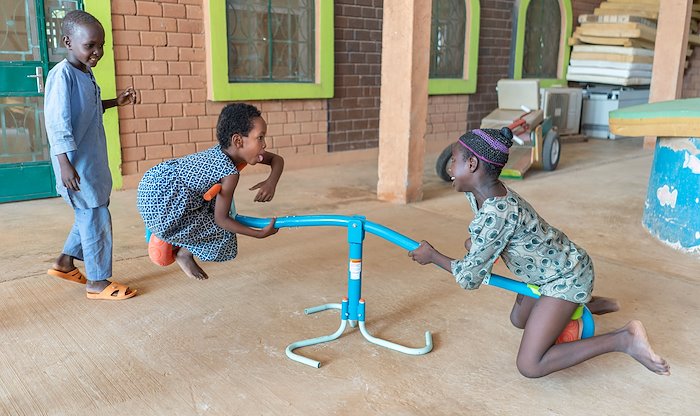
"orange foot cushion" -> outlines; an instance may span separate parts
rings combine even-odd
[[[582,330],[583,328],[582,324],[581,319],[577,319],[569,322],[555,342],[557,344],[575,341],[581,339]]]
[[[160,239],[152,234],[149,241],[148,250],[149,257],[152,262],[160,266],[167,266],[171,264],[175,261],[175,255],[178,248]]]

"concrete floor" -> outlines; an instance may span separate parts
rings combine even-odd
[[[622,311],[596,318],[597,332],[608,332],[635,318],[644,321],[654,348],[672,364],[672,377],[657,376],[623,354],[609,354],[538,380],[525,379],[514,365],[521,332],[510,325],[508,317],[514,295],[487,285],[474,292],[463,291],[446,271],[414,264],[402,249],[369,234],[365,241],[363,296],[367,302],[367,328],[374,335],[415,347],[422,346],[424,330],[433,332],[435,349],[425,356],[404,355],[366,342],[354,327],[336,341],[299,350],[324,364],[318,370],[287,359],[284,352],[287,343],[334,332],[340,320],[336,311],[304,316],[303,308],[340,300],[346,293],[347,232],[339,228],[284,229],[267,240],[239,238],[239,258],[229,263],[203,263],[211,278],[203,283],[186,278],[175,265],[161,269],[148,261],[133,190],[114,192],[111,207],[115,232],[115,280],[139,289],[139,296],[124,302],[87,301],[82,286],[45,275],[72,223],[72,212],[60,198],[0,205],[0,300],[0,415],[357,415],[567,415],[591,413],[605,415],[695,415],[700,404],[699,334],[700,259],[675,251],[652,238],[640,224],[652,154],[642,150],[640,139],[565,143],[559,170],[548,173],[533,171],[526,180],[508,182],[550,221],[589,251],[597,266],[596,294],[619,298]],[[466,229],[472,215],[464,197],[434,175],[431,157],[426,164],[424,202],[403,206],[375,201],[376,165],[372,162],[285,172],[274,202],[264,205],[254,204],[248,189],[261,175],[244,175],[237,196],[238,211],[246,215],[361,214],[417,240],[426,239],[453,257],[462,256]],[[509,275],[501,264],[495,272]]]

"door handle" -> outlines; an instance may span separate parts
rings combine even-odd
[[[37,92],[39,93],[43,93],[44,91],[43,72],[43,68],[41,67],[36,67],[35,70],[35,74],[33,75],[27,75],[27,78],[35,78],[37,83]]]

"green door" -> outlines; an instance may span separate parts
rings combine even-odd
[[[51,165],[43,115],[43,103],[44,83],[49,69],[63,58],[65,53],[61,43],[60,28],[63,17],[68,12],[82,7],[82,0],[0,0],[0,202],[5,202],[56,196],[55,179]]]

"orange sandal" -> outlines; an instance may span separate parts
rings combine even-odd
[[[85,277],[78,268],[74,268],[74,269],[68,272],[62,272],[58,270],[54,269],[48,269],[46,274],[56,277],[74,282],[82,284],[86,284],[87,281]]]
[[[97,300],[124,300],[132,297],[136,295],[137,291],[135,290],[129,290],[129,287],[125,285],[111,282],[102,292],[98,293],[87,292],[87,298]]]

